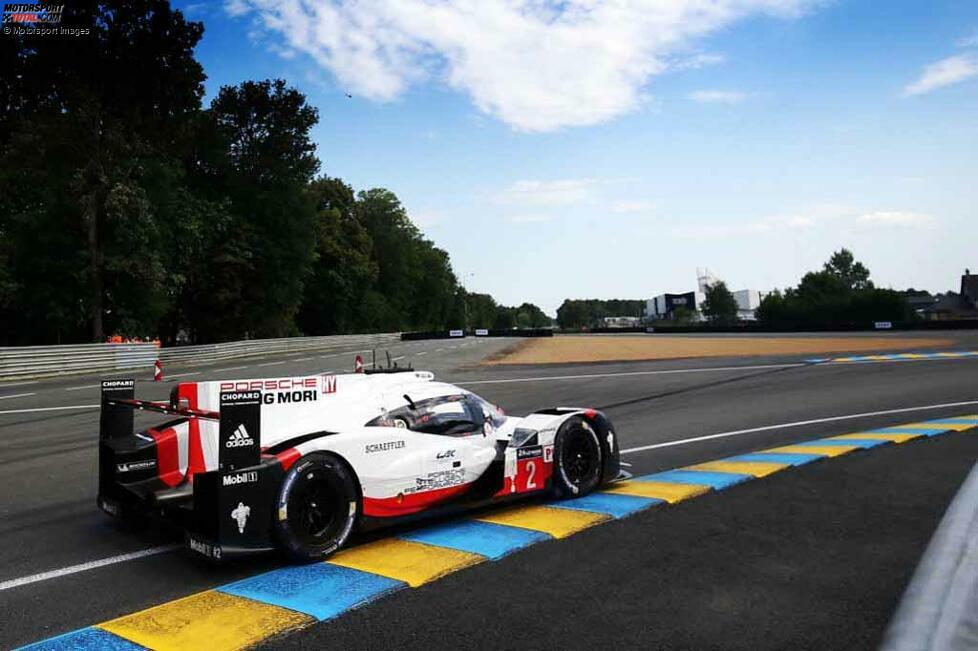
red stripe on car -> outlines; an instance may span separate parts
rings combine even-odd
[[[275,455],[282,467],[284,472],[287,472],[296,461],[301,457],[301,453],[296,448],[290,448],[281,452],[280,452]]]
[[[206,464],[203,453],[200,430],[200,421],[196,418],[190,418],[188,424],[188,462],[187,475],[188,479],[198,472],[206,472]],[[198,385],[194,382],[180,383],[178,387],[178,398],[187,400],[190,409],[198,409]]]
[[[179,468],[179,456],[177,432],[172,428],[168,428],[159,431],[152,429],[147,430],[156,443],[157,461],[157,473],[160,480],[171,487],[180,484],[183,478]]]
[[[380,498],[363,497],[363,511],[365,515],[375,517],[393,517],[417,513],[440,503],[462,494],[469,488],[470,484],[458,485],[419,493],[403,494],[394,497]]]

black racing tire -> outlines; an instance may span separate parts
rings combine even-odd
[[[553,488],[558,497],[577,497],[589,494],[600,484],[602,475],[602,449],[596,431],[583,417],[575,416],[565,421],[558,430],[555,440],[553,459]]]
[[[336,455],[323,452],[313,452],[298,460],[283,479],[276,504],[275,521],[276,537],[280,550],[292,559],[301,562],[311,562],[323,560],[344,545],[356,524],[360,509],[358,494],[358,483],[350,467]]]

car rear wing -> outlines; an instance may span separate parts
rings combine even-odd
[[[165,402],[138,400],[134,398],[135,381],[131,379],[102,380],[101,390],[100,439],[111,439],[131,435],[133,431],[133,410],[147,411],[195,419],[220,420],[220,412],[208,410],[201,410],[178,406],[173,401]]]
[[[220,411],[198,409],[178,405],[175,394],[169,402],[138,400],[134,397],[135,380],[131,379],[103,380],[101,390],[100,441],[133,435],[135,409],[181,417],[197,421],[202,420],[219,422],[219,469],[227,470],[254,465],[260,462],[260,419],[261,391],[229,391],[220,393]],[[191,429],[199,432],[199,423]]]

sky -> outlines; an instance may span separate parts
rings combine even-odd
[[[502,304],[536,303],[551,315],[565,298],[643,298],[695,289],[697,268],[707,268],[734,290],[791,287],[840,248],[849,247],[869,268],[878,287],[957,290],[964,268],[978,268],[978,3],[972,0],[362,0],[232,0],[173,3],[206,27],[197,54],[207,73],[207,100],[222,86],[251,79],[284,78],[319,109],[320,121],[313,134],[324,171],[360,189],[384,186],[397,194],[424,235],[450,254],[454,269],[469,291],[490,293]]]

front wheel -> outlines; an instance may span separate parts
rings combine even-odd
[[[357,519],[358,497],[356,480],[346,464],[333,454],[314,452],[300,459],[285,476],[278,496],[276,518],[277,537],[282,551],[295,560],[306,562],[322,560],[341,547],[349,536]]]
[[[597,434],[588,422],[582,418],[576,416],[567,420],[559,429],[555,440],[554,455],[554,488],[559,497],[575,497],[585,495],[591,492],[600,484],[602,468],[602,450]]]

